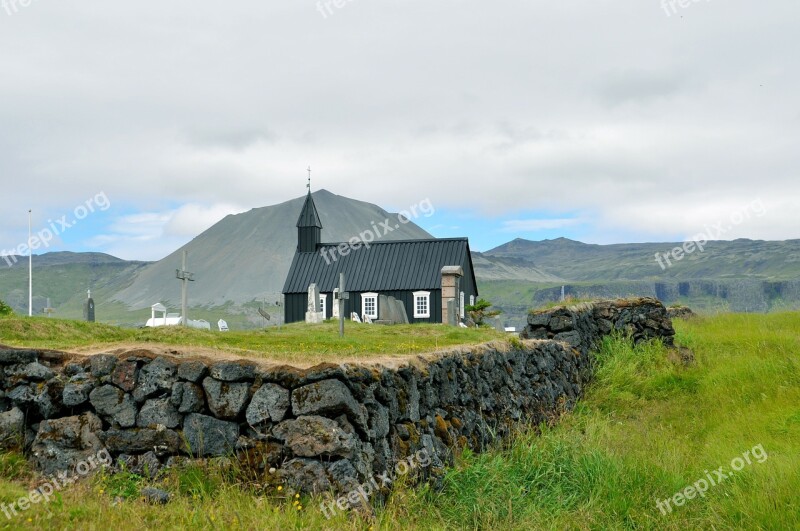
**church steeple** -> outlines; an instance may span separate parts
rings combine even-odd
[[[322,227],[318,213],[314,203],[310,188],[310,167],[309,172],[308,193],[296,225],[298,230],[298,252],[316,252],[318,246],[321,242],[321,231]]]

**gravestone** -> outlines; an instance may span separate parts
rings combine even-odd
[[[339,288],[335,288],[333,292],[333,296],[334,302],[332,306],[332,318],[338,320],[340,315],[338,302],[339,298],[338,296],[339,292]]]
[[[95,322],[95,304],[93,299],[91,296],[91,291],[87,289],[87,299],[84,305],[84,320],[88,322]]]
[[[387,295],[379,294],[378,299],[378,316],[377,320],[387,322],[391,321],[391,311],[389,307],[389,298]]]
[[[400,320],[399,319],[398,324],[409,324],[408,316],[404,302],[401,300],[396,300],[395,303]]]
[[[320,293],[316,284],[312,283],[308,289],[308,304],[305,318],[305,322],[311,324],[318,324],[324,322],[324,314],[319,311],[320,299]]]
[[[447,300],[446,323],[450,326],[458,326],[459,321],[458,314],[458,305],[455,298],[451,298]]]

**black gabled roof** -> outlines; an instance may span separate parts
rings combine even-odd
[[[377,242],[370,244],[370,248],[362,247],[352,250],[344,257],[334,250],[339,244],[321,244],[315,253],[295,253],[282,293],[306,293],[311,283],[316,283],[321,292],[331,292],[338,287],[339,273],[345,272],[346,290],[355,292],[441,289],[441,270],[444,266],[468,264],[471,271],[464,273],[474,275],[467,237],[450,239],[429,239]],[[329,252],[326,260],[323,256],[324,251],[335,251],[337,260],[333,260]]]
[[[303,227],[315,227],[322,228],[321,222],[316,208],[310,191],[309,191],[299,217],[296,225],[298,228]]]

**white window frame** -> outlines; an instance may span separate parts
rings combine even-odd
[[[362,316],[366,315],[372,319],[378,319],[378,293],[361,293],[362,303]],[[366,311],[366,301],[370,299],[374,300],[374,313],[369,315]]]
[[[465,294],[462,290],[460,293],[460,301],[459,299],[460,307],[460,315],[461,319],[465,319]]]
[[[417,291],[413,293],[413,318],[430,318],[431,313],[430,300],[430,291]],[[419,312],[417,302],[418,298],[424,298],[425,300],[426,312]]]
[[[326,312],[327,304],[327,294],[322,294],[321,292],[320,297],[320,308],[317,308],[319,312],[323,313],[323,317],[327,316]]]

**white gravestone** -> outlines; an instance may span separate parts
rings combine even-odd
[[[308,303],[305,321],[310,324],[318,324],[324,322],[324,314],[319,311],[320,292],[316,284],[312,283],[309,287],[308,292]]]
[[[338,302],[339,298],[338,297],[339,289],[335,288],[333,292],[333,297],[334,301],[332,307],[332,318],[336,320],[340,319],[339,318],[339,306]]]

